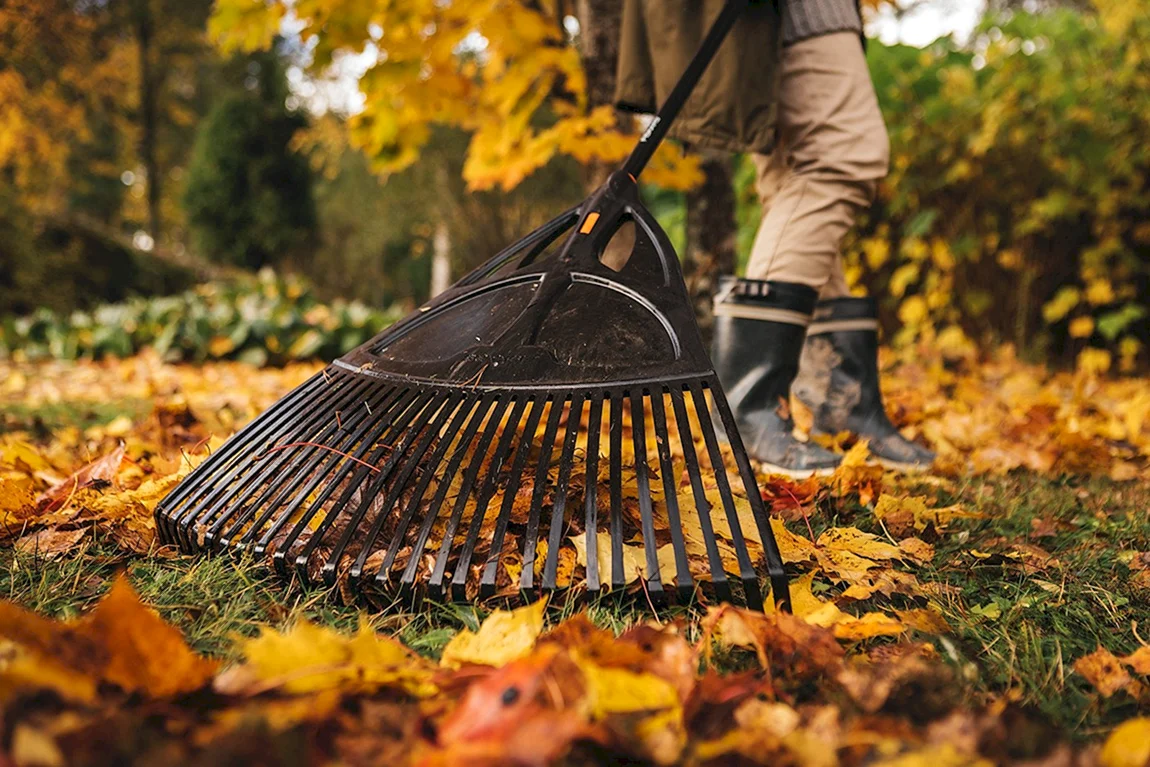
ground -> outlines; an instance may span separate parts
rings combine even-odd
[[[1150,479],[1150,385],[1135,379],[1111,379],[1091,369],[1056,375],[1018,361],[1007,349],[984,358],[919,350],[890,360],[886,398],[904,432],[940,449],[935,471],[914,477],[882,472],[857,461],[824,483],[794,483],[763,476],[766,496],[784,522],[782,544],[794,580],[796,623],[701,603],[650,612],[640,592],[587,600],[574,591],[555,597],[542,613],[501,612],[501,604],[393,604],[383,611],[269,576],[258,563],[225,557],[184,557],[159,547],[148,528],[149,482],[180,472],[181,453],[193,455],[210,434],[227,434],[315,369],[312,365],[261,371],[233,363],[173,367],[148,356],[101,363],[0,363],[0,592],[12,605],[65,623],[42,623],[12,606],[6,614],[17,629],[0,628],[0,708],[8,718],[0,744],[16,763],[93,761],[92,731],[131,722],[150,736],[116,741],[114,749],[141,762],[165,753],[187,759],[240,754],[253,726],[276,753],[369,762],[364,753],[401,753],[423,763],[602,761],[607,753],[644,762],[785,759],[805,765],[917,759],[954,764],[1037,759],[1137,765],[1150,707]],[[100,641],[101,622],[177,644],[171,657],[221,661],[205,673],[142,669],[129,680],[108,665],[63,661],[68,675],[98,680],[99,691],[87,699],[46,659],[70,657],[63,644]],[[554,738],[556,750],[526,747],[503,722],[473,723],[469,711],[484,706],[485,683],[506,691],[509,680],[565,680],[561,688],[581,690],[558,703],[545,695],[515,714],[515,732],[576,722]],[[332,674],[314,648],[347,642],[335,666],[353,670],[306,689],[267,668],[268,643],[282,640],[299,673]],[[76,481],[62,497],[51,485],[110,452],[117,459],[107,481]],[[171,637],[137,613],[131,589],[184,637]],[[412,676],[379,675],[384,651],[400,653]],[[299,627],[312,625],[338,631],[304,643]],[[620,705],[607,682],[623,684],[639,701]],[[376,716],[392,728],[367,737]],[[366,621],[370,639],[346,640]],[[159,709],[172,719],[163,727],[153,721]],[[18,494],[41,498],[34,511]],[[126,652],[115,639],[102,652]],[[308,712],[286,710],[297,699]]]

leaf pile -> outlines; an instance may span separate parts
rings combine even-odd
[[[283,633],[266,630],[236,646],[242,660],[226,668],[191,652],[176,631],[139,602],[129,583],[120,578],[105,599],[87,615],[69,622],[51,622],[6,603],[0,604],[0,714],[7,754],[14,764],[77,764],[246,759],[293,750],[296,759],[361,764],[468,765],[542,765],[564,760],[683,764],[993,764],[1029,748],[1036,755],[1099,764],[1097,749],[1076,753],[1067,745],[1025,743],[1025,734],[1002,726],[1015,712],[1002,700],[975,708],[963,705],[954,679],[930,643],[904,642],[849,659],[830,631],[787,614],[767,615],[726,607],[709,610],[698,638],[688,639],[681,624],[642,624],[617,637],[577,615],[544,632],[545,602],[491,615],[476,632],[456,635],[437,665],[363,625],[352,637],[301,621]],[[1146,719],[1135,719],[1117,729],[1101,753],[1101,764],[1118,765],[1146,732]],[[750,648],[758,665],[734,674],[717,673],[708,656],[725,648]]]

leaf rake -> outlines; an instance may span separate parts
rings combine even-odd
[[[521,591],[529,596],[569,586],[573,568],[568,540],[581,543],[588,591],[622,590],[639,576],[650,600],[690,599],[704,583],[718,599],[763,606],[762,573],[768,577],[776,604],[788,607],[787,578],[752,468],[696,325],[677,257],[664,232],[638,199],[637,178],[747,1],[729,0],[680,80],[628,159],[591,197],[505,249],[425,306],[319,372],[264,412],[194,470],[156,509],[160,537],[185,551],[246,550],[270,559],[279,573],[409,595],[425,588],[434,597],[460,600]],[[617,270],[600,259],[609,242],[625,224],[635,229],[630,257]]]

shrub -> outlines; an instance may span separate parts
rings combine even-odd
[[[75,358],[125,357],[150,346],[169,361],[202,361],[208,359],[237,359],[260,365],[315,358],[332,359],[356,347],[402,316],[398,310],[377,311],[357,302],[319,303],[301,279],[279,277],[266,269],[254,280],[231,284],[210,283],[176,296],[146,299],[140,298],[65,315],[41,308],[30,316],[0,320],[0,356]]]

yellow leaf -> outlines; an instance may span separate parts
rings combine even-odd
[[[242,641],[240,648],[246,662],[227,671],[216,680],[215,689],[223,694],[250,695],[276,689],[292,694],[310,693],[335,688],[366,690],[393,686],[415,695],[428,695],[436,690],[430,679],[430,669],[395,640],[379,636],[366,621],[361,621],[358,632],[350,637],[333,630],[301,620],[283,635],[265,627],[257,637]]]
[[[1094,331],[1094,321],[1092,317],[1086,316],[1080,316],[1070,322],[1068,330],[1070,336],[1074,338],[1086,338],[1092,335]]]
[[[1146,767],[1150,762],[1150,717],[1139,717],[1123,723],[1113,730],[1103,746],[1100,756],[1100,764],[1104,767]]]
[[[881,636],[896,636],[906,631],[907,627],[898,620],[879,612],[870,612],[858,618],[850,618],[837,622],[833,629],[836,638],[845,641],[860,641]]]
[[[538,601],[512,611],[496,610],[484,620],[477,633],[465,629],[455,636],[444,649],[441,660],[443,666],[458,667],[466,663],[495,666],[501,666],[526,655],[530,652],[543,628],[546,599]]]
[[[653,674],[612,667],[602,667],[585,659],[577,654],[573,657],[583,673],[587,688],[587,700],[592,717],[601,719],[611,714],[628,713],[666,709],[677,709],[680,704],[677,690],[671,683]]]

